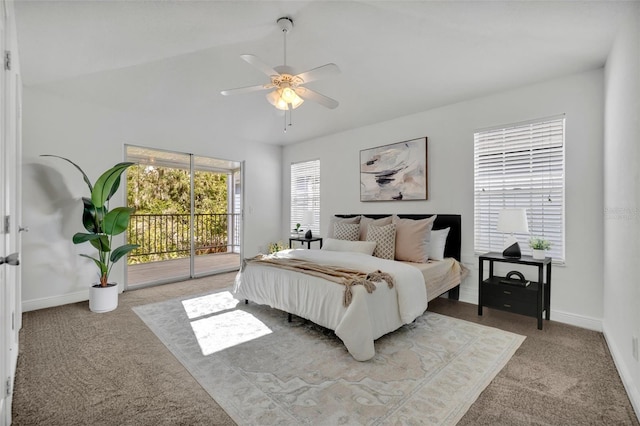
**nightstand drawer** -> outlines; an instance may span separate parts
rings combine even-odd
[[[522,287],[505,284],[500,284],[499,281],[502,277],[496,277],[484,281],[482,288],[483,293],[483,297],[496,297],[507,298],[510,300],[517,300],[529,303],[536,303],[537,300],[538,284],[533,281],[528,287]]]
[[[515,299],[501,298],[503,297],[492,298],[483,296],[483,304],[487,307],[534,317],[537,317],[537,304],[535,304]]]

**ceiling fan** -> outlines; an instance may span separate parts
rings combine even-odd
[[[274,89],[266,95],[267,100],[278,109],[285,111],[285,133],[286,131],[286,112],[289,111],[289,126],[291,126],[291,111],[297,108],[306,100],[314,101],[328,108],[333,109],[340,105],[337,101],[304,86],[307,83],[335,75],[340,73],[338,66],[332,62],[299,74],[294,74],[293,69],[287,65],[286,46],[286,37],[293,27],[293,20],[288,17],[281,17],[276,21],[284,36],[284,64],[273,68],[262,61],[255,55],[243,54],[241,58],[271,78],[269,83],[264,84],[225,90],[220,93],[226,96],[265,90]]]

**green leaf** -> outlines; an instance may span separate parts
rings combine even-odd
[[[70,160],[66,158],[60,156],[54,155],[45,154],[40,156],[49,157],[53,157],[61,159],[66,161],[73,165],[77,170],[79,170],[83,177],[83,179],[88,186],[90,192],[94,191],[93,190],[93,187],[89,179],[83,170],[76,164]]]
[[[133,209],[126,207],[118,207],[107,213],[105,217],[104,216],[103,231],[108,235],[117,235],[125,231],[128,226],[131,213],[133,213]]]
[[[114,249],[111,253],[110,258],[111,262],[115,263],[116,262],[122,257],[126,254],[139,247],[139,245],[137,244],[127,244]]]
[[[104,234],[99,234],[99,238],[91,240],[91,245],[96,248],[99,252],[107,252],[111,251],[111,250],[108,237]]]
[[[86,230],[91,233],[95,233],[99,232],[99,228],[96,221],[97,220],[95,207],[90,199],[86,197],[82,197],[82,199],[84,206],[83,214],[82,218],[83,224]]]
[[[74,244],[80,244],[89,241],[93,247],[100,251],[104,251],[106,252],[110,251],[109,241],[107,235],[103,234],[93,234],[81,233],[77,233],[73,236],[72,240]]]
[[[129,167],[136,163],[131,162],[123,162],[117,164],[113,167],[102,174],[98,179],[95,184],[91,194],[92,201],[94,205],[97,208],[104,206],[106,202],[110,197],[118,188],[120,181],[120,175]]]
[[[93,260],[94,262],[98,267],[101,273],[99,274],[101,275],[105,275],[103,274],[107,273],[107,265],[99,260],[95,258],[85,254],[80,254],[80,256]]]
[[[97,239],[98,239],[102,236],[100,234],[96,234],[94,233],[90,234],[84,233],[77,233],[73,236],[72,240],[74,244],[79,244]]]

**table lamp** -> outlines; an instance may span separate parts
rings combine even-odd
[[[513,234],[516,233],[529,233],[526,211],[524,208],[508,208],[500,210],[497,225],[497,231],[510,234],[505,243],[505,247],[503,253],[502,253],[504,257],[517,258],[521,258],[521,251],[517,240]]]

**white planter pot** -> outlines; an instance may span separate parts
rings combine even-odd
[[[101,313],[112,311],[117,308],[118,302],[118,285],[111,283],[104,287],[100,287],[99,284],[94,285],[90,288],[89,307],[92,312]]]
[[[545,250],[535,249],[533,249],[533,256],[531,256],[535,259],[541,260],[545,259],[546,255],[546,254]]]

